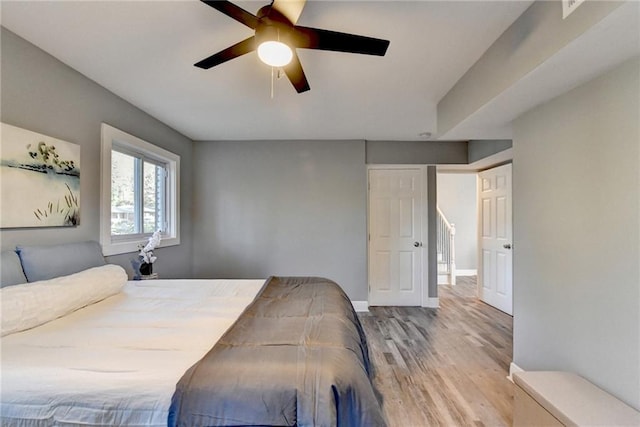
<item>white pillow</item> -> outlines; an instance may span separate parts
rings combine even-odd
[[[120,292],[127,280],[127,274],[122,267],[115,265],[106,265],[92,268],[73,274],[52,279],[5,287],[0,290],[0,298],[2,309],[1,336],[26,330],[40,325],[63,316],[91,304],[95,303]]]

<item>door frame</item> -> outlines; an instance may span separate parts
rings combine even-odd
[[[367,204],[367,232],[366,236],[367,264],[367,283],[368,289],[367,294],[368,302],[370,299],[371,286],[370,277],[370,235],[371,231],[370,180],[370,170],[391,170],[418,169],[420,172],[422,183],[421,232],[421,241],[427,243],[429,238],[428,219],[428,182],[427,169],[428,165],[404,164],[372,164],[366,166],[367,176],[366,200]],[[438,298],[429,298],[428,292],[429,268],[428,256],[429,252],[428,243],[423,246],[421,259],[422,269],[421,280],[419,285],[421,298],[420,307],[438,307]]]

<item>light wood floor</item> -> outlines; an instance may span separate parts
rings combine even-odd
[[[375,384],[383,399],[383,409],[390,427],[447,426],[510,426],[512,422],[513,384],[506,378],[512,357],[512,317],[481,302],[475,296],[475,277],[458,277],[458,286],[439,286],[440,309],[412,307],[371,307],[369,313],[361,313],[360,317],[369,343],[370,353],[376,372]]]

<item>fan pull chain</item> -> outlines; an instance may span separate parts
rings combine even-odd
[[[271,67],[271,99],[275,98],[274,97],[274,67]]]
[[[275,98],[274,97],[274,93],[275,89],[274,90],[275,81],[276,79],[280,79],[282,76],[281,71],[283,71],[279,68],[276,69],[276,67],[271,67],[271,99]]]

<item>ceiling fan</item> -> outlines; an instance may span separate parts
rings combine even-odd
[[[306,0],[273,0],[271,4],[263,7],[254,15],[228,1],[200,1],[254,30],[256,34],[193,65],[203,69],[208,69],[253,51],[257,49],[259,58],[268,65],[282,68],[298,93],[311,90],[295,49],[304,48],[382,56],[384,56],[389,45],[390,41],[375,38],[295,25],[305,5]]]

